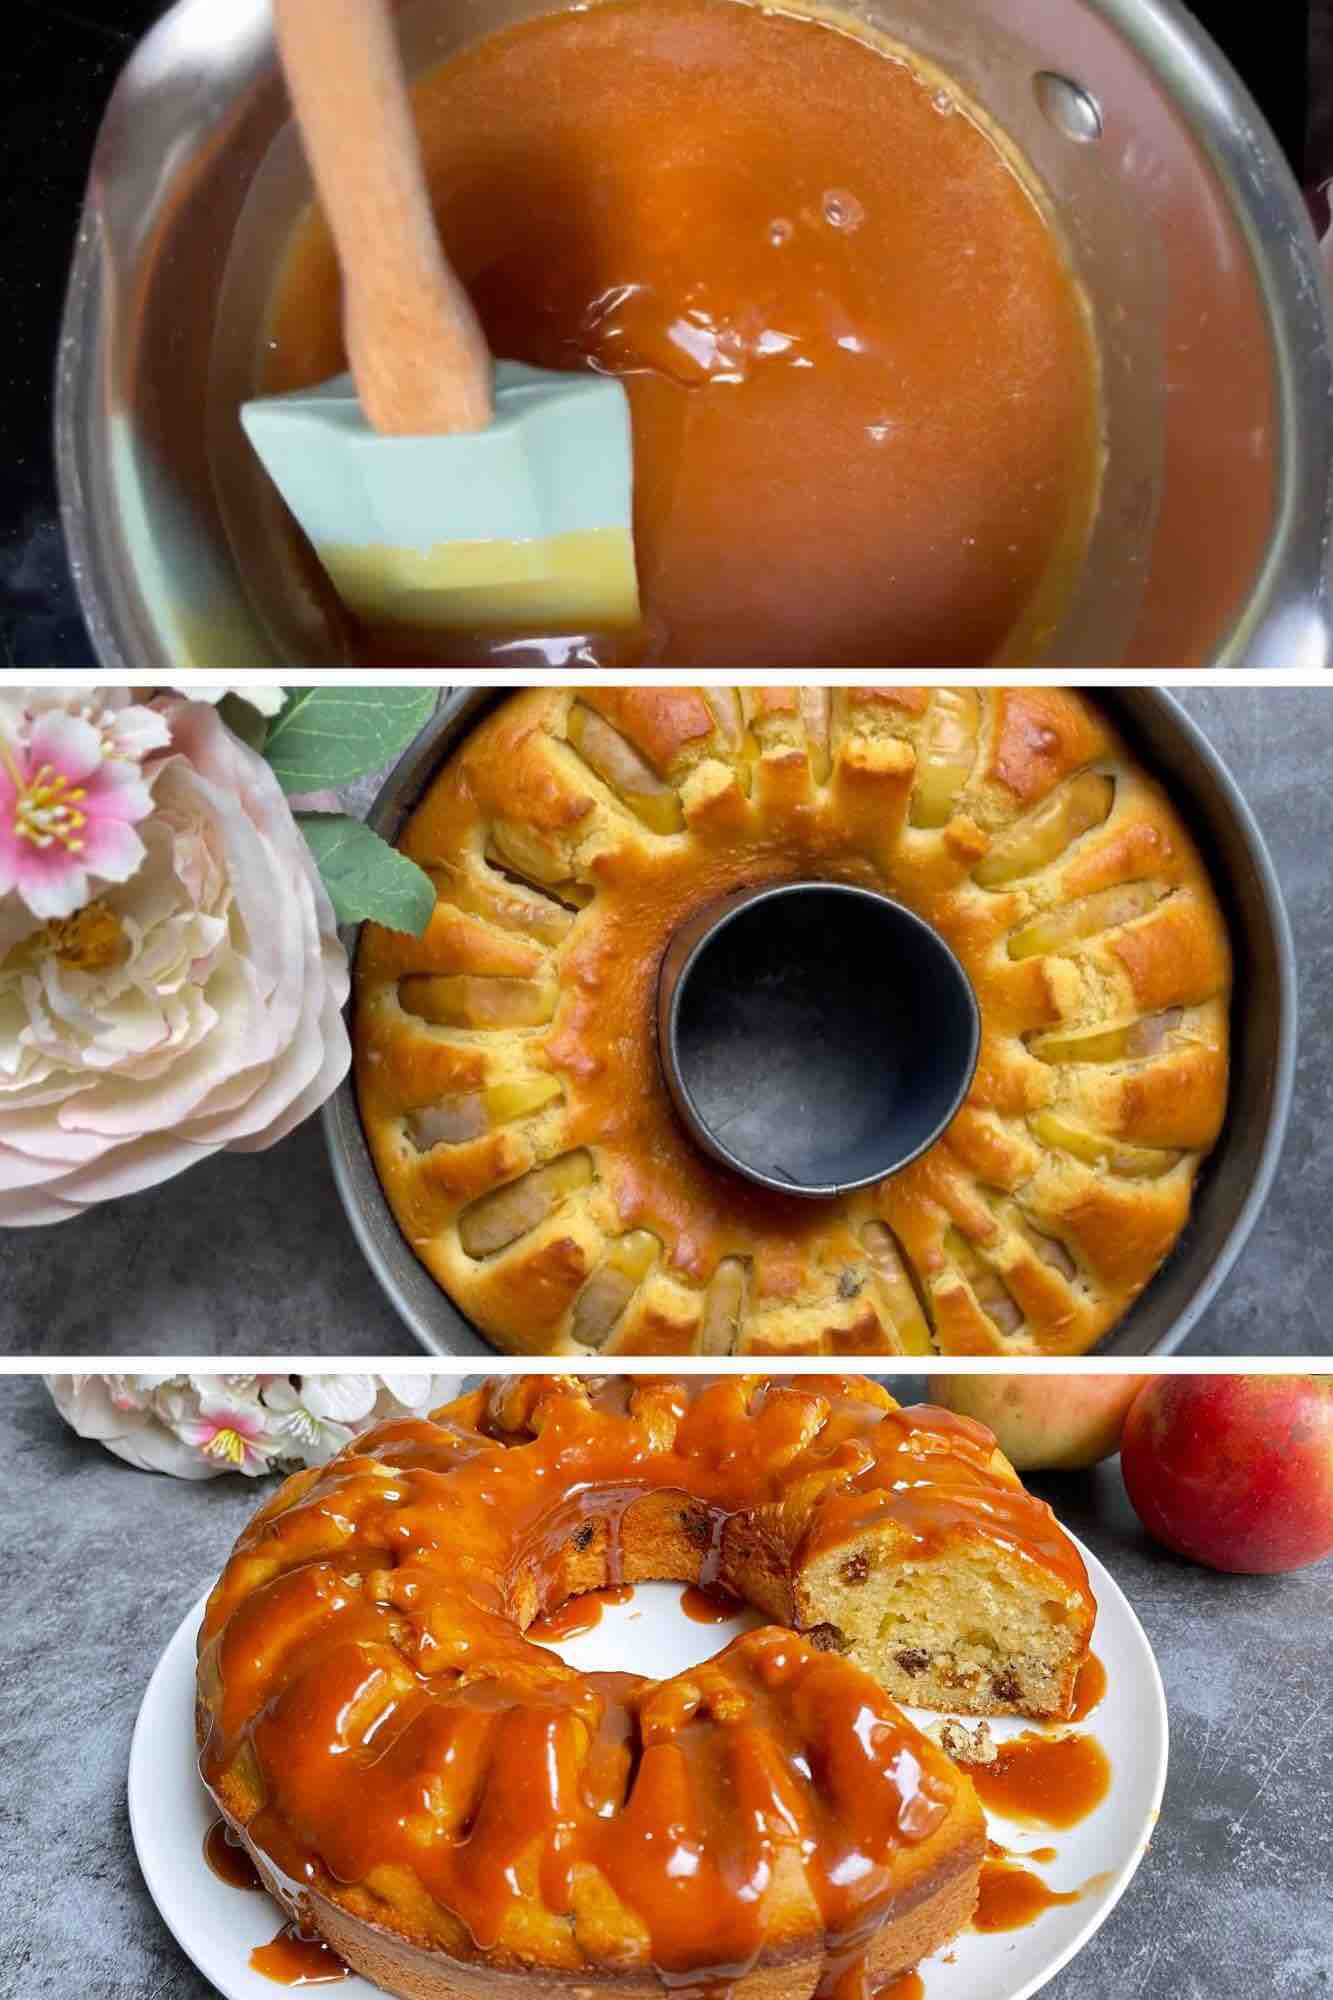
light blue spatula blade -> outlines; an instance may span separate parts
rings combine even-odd
[[[372,431],[361,411],[350,375],[299,393],[251,401],[241,412],[243,426],[272,479],[353,610],[377,620],[467,625],[524,624],[539,616],[549,597],[553,614],[574,609],[587,590],[589,623],[634,624],[638,614],[632,540],[633,467],[628,400],[619,381],[595,374],[555,372],[503,361],[495,367],[495,419],[483,432],[445,437],[393,438]]]

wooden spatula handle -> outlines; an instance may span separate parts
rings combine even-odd
[[[386,0],[274,0],[275,25],[286,78],[319,194],[335,237],[343,275],[346,345],[361,404],[372,427],[385,435],[435,435],[476,431],[488,425],[492,412],[492,361],[472,304],[443,252],[428,199],[403,68]]]

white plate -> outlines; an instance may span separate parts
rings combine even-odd
[[[1082,1728],[1097,1736],[1111,1759],[1112,1780],[1108,1798],[1079,1826],[1062,1834],[1024,1831],[993,1818],[995,1838],[1013,1852],[1054,1845],[1059,1858],[1036,1871],[1054,1889],[1067,1892],[1097,1881],[1076,1903],[1053,1907],[1023,1931],[989,1935],[965,1934],[921,1968],[927,2000],[1027,2000],[1062,1968],[1105,1921],[1142,1860],[1160,1809],[1167,1766],[1167,1717],[1161,1680],[1144,1632],[1124,1596],[1103,1566],[1083,1548],[1099,1610],[1093,1646],[1109,1672],[1109,1692]],[[149,1684],[135,1730],[127,1781],[133,1839],[150,1893],[181,1947],[228,2000],[276,2000],[281,1989],[249,1968],[250,1952],[276,1935],[282,1916],[265,1895],[240,1893],[218,1880],[203,1857],[203,1841],[216,1812],[196,1772],[194,1749],[195,1641],[204,1606],[202,1598],[171,1640]],[[606,1608],[600,1626],[558,1649],[576,1667],[670,1675],[709,1657],[754,1618],[714,1627],[691,1623],[680,1613],[678,1585],[640,1585],[629,1604]],[[336,1986],[339,2000],[376,2000],[376,1989],[357,1977]],[[1021,1731],[1023,1722],[1003,1719],[992,1726],[999,1738]]]

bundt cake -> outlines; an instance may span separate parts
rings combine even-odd
[[[1198,852],[1177,813],[1088,699],[1063,689],[559,688],[528,690],[503,701],[447,760],[400,842],[433,877],[440,900],[422,939],[366,926],[356,965],[357,1084],[362,1120],[386,1196],[411,1247],[472,1322],[501,1348],[555,1354],[1083,1353],[1109,1331],[1165,1259],[1187,1219],[1197,1167],[1221,1129],[1227,1087],[1230,963],[1226,928]],[[903,1173],[870,1189],[819,1203],[759,1190],[695,1148],[675,1116],[660,1072],[653,1026],[658,965],[677,927],[736,888],[786,880],[846,881],[886,892],[928,919],[958,955],[981,1005],[982,1054],[968,1098],[943,1139]]]
[[[966,1925],[975,1902],[986,1829],[970,1780],[894,1706],[893,1693],[971,1713],[1067,1714],[1095,1612],[1081,1560],[1045,1505],[1029,1497],[982,1427],[935,1409],[903,1410],[875,1384],[846,1378],[773,1381],[737,1376],[723,1380],[509,1378],[475,1391],[425,1421],[391,1422],[283,1486],[242,1535],[208,1605],[199,1641],[198,1720],[202,1774],[228,1822],[283,1905],[386,1991],[421,2000],[492,1990],[496,1973],[525,1973],[541,1995],[724,1985],[757,2000],[851,1999],[912,1965]],[[778,1622],[744,1634],[699,1668],[658,1684],[629,1674],[580,1674],[522,1635],[531,1620],[585,1589],[652,1578],[724,1584]]]

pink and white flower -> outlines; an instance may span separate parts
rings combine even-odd
[[[145,848],[135,829],[153,810],[151,784],[142,770],[141,757],[164,747],[169,737],[164,720],[147,709],[134,707],[120,691],[111,691],[102,702],[80,698],[82,712],[71,712],[58,695],[0,706],[0,900],[13,896],[40,922],[69,918],[91,900],[93,883],[124,884],[143,863]]]
[[[177,1436],[205,1459],[215,1462],[224,1469],[254,1475],[267,1469],[275,1450],[274,1423],[262,1407],[219,1389],[200,1397],[197,1417],[180,1419],[175,1427]]]
[[[403,1374],[381,1377],[362,1375],[260,1376],[120,1375],[50,1375],[44,1379],[60,1414],[79,1436],[97,1441],[131,1466],[196,1481],[235,1472],[250,1476],[324,1463],[352,1439],[387,1419],[422,1415],[452,1400],[462,1391],[461,1375]]]
[[[138,859],[90,901],[68,889],[44,923],[13,895],[0,893],[0,1225],[29,1226],[63,1220],[102,1200],[147,1189],[218,1150],[258,1151],[275,1144],[321,1104],[347,1072],[350,1052],[342,1011],[350,982],[335,916],[311,853],[272,770],[203,703],[167,699],[146,711],[102,696],[99,713],[70,716],[33,694],[22,711],[26,735],[10,728],[9,741],[50,765],[56,752],[114,765],[105,745],[133,737],[156,745],[133,777],[150,809],[128,833]]]

